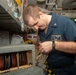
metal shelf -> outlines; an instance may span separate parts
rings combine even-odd
[[[2,28],[2,29],[14,32],[18,33],[22,33],[24,31],[20,30],[22,29],[22,18],[20,21],[20,19],[22,15],[21,16],[22,8],[21,6],[20,9],[21,9],[20,11],[17,5],[16,7],[16,4],[14,0],[8,0],[8,1],[12,2],[10,3],[8,4],[7,0],[2,0],[0,0],[0,28]],[[10,6],[11,4],[12,3],[12,6]]]
[[[33,66],[35,66],[35,45],[22,44],[20,45],[14,45],[2,46],[0,48],[0,54],[5,53],[18,52],[23,51],[27,51],[31,50],[32,52],[32,58]]]
[[[22,44],[20,45],[14,45],[2,46],[0,48],[0,53],[4,53],[15,52],[27,50],[32,50],[30,49],[35,50],[35,46],[34,45]]]
[[[15,18],[14,13],[8,5],[7,1],[5,0],[0,0],[0,4],[11,16],[20,26],[20,21],[17,21],[19,20]],[[11,2],[13,2],[12,0]]]

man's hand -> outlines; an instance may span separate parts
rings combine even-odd
[[[52,41],[44,41],[46,42],[39,43],[39,50],[44,53],[49,53],[52,49]]]

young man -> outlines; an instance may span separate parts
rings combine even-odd
[[[40,39],[41,43],[39,43],[39,50],[44,53],[48,53],[48,57],[46,61],[47,61],[47,66],[48,64],[47,70],[48,68],[47,73],[47,75],[76,75],[76,71],[75,73],[76,69],[75,59],[76,49],[76,24],[68,18],[60,15],[58,15],[54,13],[46,14],[41,11],[38,6],[34,5],[29,5],[25,7],[23,11],[23,19],[25,24],[31,27],[34,27],[38,32]]]

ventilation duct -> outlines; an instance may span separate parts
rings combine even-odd
[[[76,9],[76,0],[63,0],[62,3],[62,9]]]

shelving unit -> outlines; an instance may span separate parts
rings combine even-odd
[[[31,45],[25,44],[27,45],[24,44],[20,45],[14,45],[4,46],[0,47],[0,55],[3,54],[7,54],[8,52],[8,56],[12,55],[9,53],[14,53],[12,52],[16,53],[17,61],[17,66],[12,68],[9,68],[4,70],[0,70],[0,73],[11,72],[9,71],[18,70],[23,68],[27,68],[31,66],[35,67],[35,45]],[[19,53],[22,52],[22,50],[24,54],[24,51],[30,52],[29,51],[33,52],[32,53],[32,55],[30,59],[32,59],[32,64],[31,65],[29,64],[24,65],[20,66],[19,63],[20,63],[19,60]],[[29,57],[28,54],[27,57]],[[5,63],[6,65],[6,60]],[[22,60],[22,59],[21,58],[21,60]],[[10,61],[11,61],[11,60],[10,59]],[[27,61],[28,61],[28,60],[27,59]],[[8,63],[9,63],[9,62],[8,61]]]

